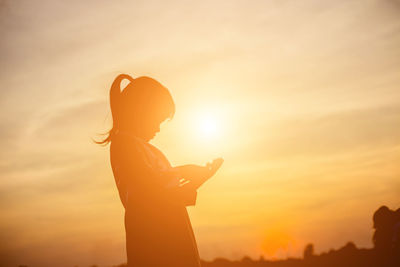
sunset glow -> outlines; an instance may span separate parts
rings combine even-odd
[[[341,247],[350,241],[363,248],[372,248],[372,213],[383,204],[393,209],[399,207],[400,178],[400,6],[398,1],[352,0],[328,1],[157,1],[1,1],[2,63],[1,79],[0,180],[0,239],[8,241],[0,247],[0,254],[10,266],[68,267],[73,266],[115,266],[125,262],[124,214],[111,169],[109,148],[94,144],[92,139],[100,140],[112,125],[109,101],[109,89],[114,78],[121,73],[129,73],[132,77],[151,76],[169,89],[177,108],[173,118],[165,121],[151,143],[161,150],[173,166],[188,164],[205,164],[219,157],[225,158],[221,169],[199,189],[196,206],[188,208],[202,260],[210,260],[221,257],[238,260],[246,256],[271,258],[302,257],[304,246],[313,242],[317,253]]]
[[[214,137],[219,133],[218,124],[217,120],[214,118],[210,116],[205,116],[199,119],[199,132],[200,132],[206,137]]]

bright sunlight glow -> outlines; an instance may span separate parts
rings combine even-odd
[[[218,124],[216,118],[212,117],[208,115],[201,118],[200,117],[199,125],[199,129],[202,134],[203,135],[207,137],[214,137],[217,135],[218,131]]]
[[[215,142],[220,139],[218,138],[223,136],[225,131],[224,126],[225,125],[224,120],[223,112],[221,108],[217,108],[210,106],[198,108],[193,110],[193,116],[191,121],[193,130],[199,141]]]

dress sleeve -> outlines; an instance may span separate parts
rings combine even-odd
[[[119,170],[123,180],[122,182],[127,190],[129,198],[140,197],[144,197],[150,201],[155,200],[170,201],[182,204],[186,206],[195,205],[197,194],[197,190],[188,183],[181,186],[178,185],[170,187],[168,185],[171,180],[177,177],[169,171],[153,167],[151,160],[140,142],[132,141],[125,146],[120,148]]]

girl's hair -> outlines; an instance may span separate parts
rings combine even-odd
[[[112,128],[108,131],[108,135],[103,141],[94,141],[98,144],[107,145],[113,138],[117,131],[131,127],[140,127],[139,121],[148,120],[159,118],[165,119],[169,118],[172,119],[175,112],[175,105],[171,95],[167,88],[162,85],[157,81],[147,76],[142,76],[135,79],[128,75],[124,74],[117,76],[112,84],[110,91],[110,105],[112,116],[113,124]],[[122,92],[120,88],[121,81],[127,78],[130,82]]]

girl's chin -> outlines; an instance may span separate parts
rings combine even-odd
[[[156,135],[157,134],[152,134],[154,135],[150,135],[145,138],[147,140],[145,141],[149,141],[153,139]]]

